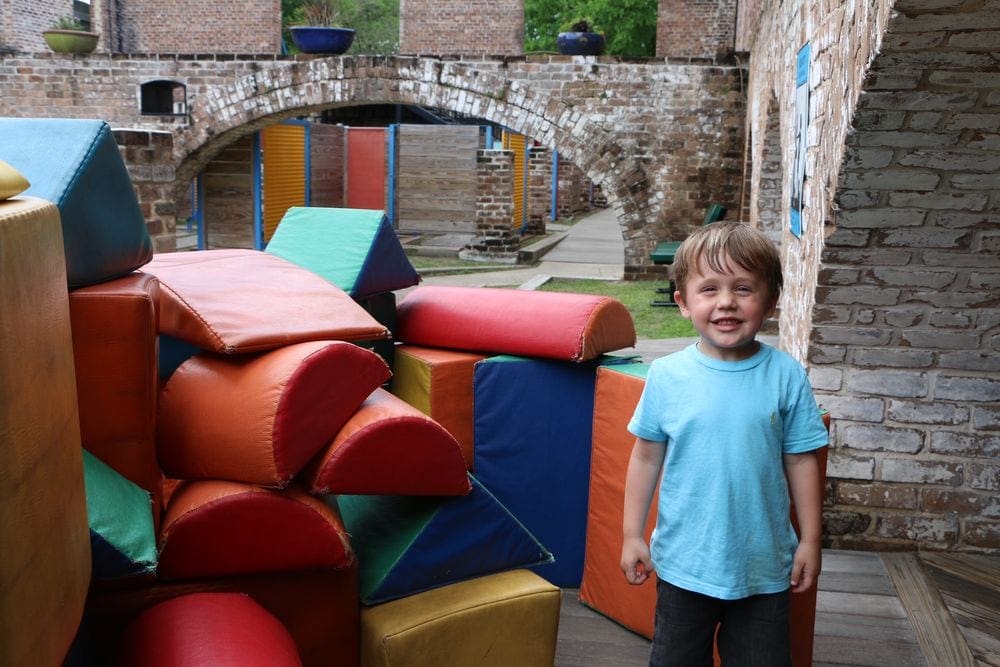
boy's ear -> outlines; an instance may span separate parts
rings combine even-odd
[[[673,293],[674,300],[678,305],[678,309],[681,315],[686,319],[690,319],[690,312],[688,308],[682,291],[678,290]]]

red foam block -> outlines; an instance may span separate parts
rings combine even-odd
[[[382,389],[376,389],[342,428],[328,448],[309,468],[306,477],[313,493],[400,495],[465,495],[471,490],[464,457],[456,439],[435,421],[401,399]]]
[[[119,654],[119,664],[152,667],[186,667],[197,665],[255,667],[302,666],[295,642],[281,622],[247,595],[236,593],[194,593],[168,600],[146,610],[127,629]]]
[[[605,296],[510,289],[441,286],[421,286],[409,293],[399,306],[397,314],[397,339],[405,343],[425,346],[576,361],[588,360],[608,352],[634,346],[636,338],[633,320],[626,307],[618,300]]]
[[[277,491],[244,484],[218,481],[184,483],[174,492],[164,517],[160,540],[159,575],[163,580],[313,569],[343,569],[351,566],[355,558],[340,517],[326,504],[295,487]]]

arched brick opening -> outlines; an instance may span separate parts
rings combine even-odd
[[[955,549],[971,551],[1000,548],[1000,378],[1000,197],[996,194],[1000,161],[1000,86],[995,76],[995,9],[958,2],[925,10],[901,3],[888,24],[880,53],[873,59],[853,118],[830,218],[837,230],[826,238],[817,290],[809,361],[819,400],[835,417],[826,528],[834,547]]]
[[[649,196],[650,185],[643,167],[605,128],[573,110],[573,106],[525,84],[462,63],[403,57],[363,57],[323,58],[285,62],[268,78],[281,84],[264,86],[254,74],[240,79],[227,88],[193,101],[190,106],[191,126],[175,133],[173,150],[176,191],[179,198],[185,185],[220,151],[235,140],[280,120],[336,107],[375,103],[412,104],[455,111],[500,123],[539,142],[543,146],[556,150],[598,184],[618,216],[626,240],[640,234],[650,205]]]
[[[780,247],[783,227],[782,220],[782,167],[781,158],[782,152],[780,126],[780,114],[777,98],[772,95],[766,117],[759,168],[758,188],[756,198],[755,214],[756,226],[767,235]]]

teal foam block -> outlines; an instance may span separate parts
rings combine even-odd
[[[155,574],[157,555],[150,494],[121,475],[84,449],[84,473],[88,518],[90,529],[92,557],[92,575],[95,580],[103,580]]]
[[[130,177],[110,128],[106,122],[98,120],[0,118],[0,159],[10,164],[26,177],[32,185],[23,194],[45,199],[57,205],[61,217],[69,287],[78,287],[101,282],[124,275],[146,264],[152,258],[153,246]]]
[[[379,294],[416,285],[421,280],[406,255],[383,210],[310,207],[290,207],[279,224],[265,250],[320,275],[358,300]]]
[[[461,497],[363,496],[330,496],[326,499],[338,509],[359,561],[360,593],[362,604],[371,605],[483,575],[550,562],[553,557],[484,486],[471,476],[472,492]]]

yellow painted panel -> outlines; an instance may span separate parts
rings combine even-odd
[[[512,225],[516,230],[524,224],[524,203],[525,193],[524,189],[526,162],[525,155],[526,139],[524,135],[503,131],[503,149],[513,151],[513,206]]]
[[[269,240],[290,206],[306,206],[306,170],[305,147],[306,128],[301,125],[276,124],[261,130],[262,164],[262,223],[265,243]]]

